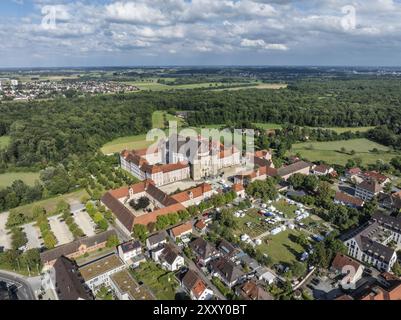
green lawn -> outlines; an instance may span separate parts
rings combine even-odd
[[[262,245],[256,247],[262,251],[262,252],[267,254],[273,259],[274,263],[291,263],[297,260],[298,255],[305,251],[303,247],[298,244],[292,241],[291,237],[297,237],[300,233],[294,230],[286,230],[276,235],[272,236],[271,235],[263,239]]]
[[[363,164],[375,163],[378,159],[387,162],[392,158],[397,155],[397,153],[390,151],[388,147],[376,143],[367,139],[361,138],[363,139],[356,139],[340,141],[318,142],[309,142],[294,144],[289,154],[301,153],[301,156],[311,161],[316,161],[320,160],[328,162],[327,163],[344,165],[348,159],[362,158]],[[370,151],[375,148],[380,152],[374,153]],[[341,148],[346,148],[346,153],[341,153]],[[350,154],[351,150],[355,151],[354,155]]]
[[[5,148],[9,145],[10,139],[10,137],[8,136],[0,136],[0,149],[4,149]]]
[[[360,133],[366,132],[374,128],[374,127],[369,126],[367,127],[325,127],[321,129],[325,129],[330,130],[337,132],[339,134],[350,131],[351,132],[355,133],[356,132],[362,132]],[[317,129],[315,128],[310,128],[313,129]]]
[[[253,124],[259,127],[259,128],[267,130],[272,129],[281,129],[282,127],[282,125],[273,123],[255,123]]]
[[[60,200],[64,200],[68,202],[73,201],[80,201],[80,199],[84,196],[90,197],[84,189],[83,189],[71,193],[39,201],[12,209],[18,212],[20,212],[27,216],[28,218],[32,216],[32,210],[35,206],[39,206],[45,208],[46,211],[50,213],[55,210],[57,205]]]
[[[102,152],[107,155],[113,153],[120,152],[125,149],[131,150],[134,149],[140,149],[145,148],[151,145],[153,143],[150,141],[146,141],[146,135],[144,134],[142,135],[137,135],[121,137],[111,141],[105,144],[101,149]]]
[[[178,287],[178,282],[173,272],[169,272],[162,269],[153,262],[152,261],[148,261],[144,263],[141,263],[139,267],[134,270],[130,270],[132,274],[137,281],[141,281],[151,290],[158,300],[175,300],[176,291]]]
[[[33,186],[35,182],[35,181],[39,180],[39,173],[35,172],[6,172],[8,173],[0,174],[0,189],[4,188],[11,185],[15,180],[21,180],[27,184],[28,185]]]
[[[295,212],[297,210],[297,206],[288,204],[285,200],[280,200],[271,204],[278,210],[283,213],[284,213],[286,218],[294,218],[296,217]]]
[[[160,128],[160,129],[164,128],[164,116],[165,112],[161,111],[155,111],[152,115],[152,124],[153,128]]]

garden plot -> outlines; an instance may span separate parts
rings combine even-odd
[[[91,236],[95,235],[96,224],[94,223],[86,211],[81,211],[73,214],[74,219],[76,223],[82,230],[85,234],[87,236]]]
[[[31,223],[24,225],[23,228],[28,240],[28,242],[26,246],[27,249],[41,248],[42,246],[42,241],[40,238],[40,231],[35,225],[35,223]]]
[[[6,230],[6,224],[8,219],[9,213],[7,212],[5,213],[1,213],[0,216],[0,247],[4,247],[6,249],[10,249],[11,247],[11,237],[8,233],[8,230]]]
[[[72,242],[74,238],[66,224],[60,220],[61,216],[59,215],[57,216],[49,217],[49,223],[52,231],[57,239],[58,243],[58,245],[61,245]]]

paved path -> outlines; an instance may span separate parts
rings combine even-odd
[[[35,225],[35,223],[30,223],[23,226],[24,231],[27,237],[28,241],[27,246],[26,244],[27,249],[40,248],[42,245],[42,240],[39,239],[40,235],[40,231],[39,230]]]
[[[55,216],[49,217],[49,223],[54,234],[58,241],[58,246],[74,241],[73,235],[72,235],[65,222],[62,222],[58,219],[60,219],[60,214],[59,216]]]
[[[4,271],[0,271],[0,281],[3,281],[10,285],[14,285],[17,287],[18,291],[17,293],[18,299],[23,300],[36,300],[35,294],[33,289],[30,284],[27,278],[21,276],[13,273],[11,272]]]
[[[0,213],[0,246],[4,246],[5,249],[11,249],[11,236],[7,234],[8,232],[5,227],[9,214],[9,212],[3,212],[5,213]]]

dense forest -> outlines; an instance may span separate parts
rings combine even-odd
[[[12,138],[9,147],[0,153],[0,169],[10,165],[25,167],[35,165],[41,168],[61,162],[66,164],[73,155],[81,155],[94,152],[105,142],[120,136],[143,133],[151,128],[151,113],[156,110],[190,110],[188,124],[194,126],[214,123],[232,125],[241,122],[270,122],[283,124],[289,123],[301,126],[321,127],[340,126],[382,126],[368,134],[372,139],[396,147],[400,147],[401,117],[401,82],[393,80],[351,80],[345,81],[323,80],[321,81],[301,81],[290,85],[288,89],[274,90],[245,90],[216,92],[204,90],[195,90],[160,92],[146,92],[123,95],[114,95],[85,98],[59,99],[51,101],[41,101],[22,103],[1,103],[0,108],[0,135],[8,135]]]

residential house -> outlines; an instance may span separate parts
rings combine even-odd
[[[238,257],[238,253],[241,251],[233,245],[231,243],[224,239],[222,239],[217,246],[217,248],[223,256],[233,261]]]
[[[210,267],[212,275],[217,277],[221,280],[230,288],[231,288],[240,282],[245,276],[241,269],[234,263],[230,260],[224,257],[220,257],[210,263]]]
[[[270,271],[265,267],[261,267],[257,269],[256,268],[255,276],[256,276],[258,280],[264,281],[266,283],[270,285],[274,283],[276,281],[277,277],[274,273]]]
[[[260,286],[253,281],[246,281],[245,283],[241,285],[237,288],[236,292],[239,297],[244,300],[274,300],[273,296],[267,292]]]
[[[399,192],[394,192],[390,194],[385,193],[381,193],[378,195],[378,199],[380,206],[386,209],[396,212],[400,212],[401,210],[401,191],[397,191]]]
[[[357,184],[361,183],[364,179],[362,176],[362,171],[360,168],[356,167],[348,169],[345,172],[345,177],[350,181],[355,184]]]
[[[131,240],[121,244],[117,247],[117,251],[120,258],[123,261],[127,264],[133,267],[137,267],[142,262],[147,261],[142,253],[142,249],[141,244],[139,241],[135,240]]]
[[[163,268],[169,271],[174,271],[179,270],[183,265],[184,267],[184,259],[178,252],[174,247],[173,245],[168,244],[164,244],[163,246],[155,249],[152,253],[152,257],[156,262],[160,263]]]
[[[311,171],[314,175],[323,176],[329,175],[334,175],[335,173],[335,169],[329,166],[324,164],[319,164],[321,165],[316,165]]]
[[[123,270],[127,267],[122,260],[115,254],[111,254],[113,255],[106,256],[99,259],[83,266],[79,270],[87,286],[96,294],[99,288],[103,286],[108,287],[110,286],[110,276],[115,273]]]
[[[337,204],[345,205],[349,207],[355,208],[359,208],[363,207],[364,203],[364,201],[360,198],[355,197],[343,192],[339,191],[337,191],[334,200],[334,202]]]
[[[161,231],[161,232],[154,234],[146,239],[146,245],[148,250],[152,250],[166,243],[167,243],[167,235],[165,231]]]
[[[205,266],[211,261],[216,258],[220,255],[219,251],[207,241],[200,237],[189,243],[190,248],[194,253],[197,259],[197,261],[200,265]]]
[[[337,253],[331,265],[331,270],[337,274],[344,276],[341,280],[341,286],[345,289],[355,288],[357,281],[361,279],[363,273],[364,267],[359,263],[353,259],[343,254]]]
[[[193,231],[193,229],[192,222],[186,222],[188,223],[181,224],[171,229],[170,230],[170,234],[174,241],[181,240],[185,242],[185,239],[188,239],[192,233]]]
[[[207,288],[206,284],[194,270],[189,269],[182,279],[181,283],[184,288],[190,296],[191,300],[210,300],[214,297],[214,293],[211,289]]]
[[[374,180],[378,182],[379,184],[384,185],[391,182],[389,178],[386,176],[376,171],[367,171],[363,173],[362,176],[365,180]]]
[[[369,201],[370,200],[377,195],[383,190],[383,185],[378,182],[379,181],[373,180],[365,180],[356,186],[355,192],[355,196],[365,201]]]
[[[206,232],[207,226],[204,219],[201,219],[197,221],[194,226],[197,231],[202,234],[204,234]]]

